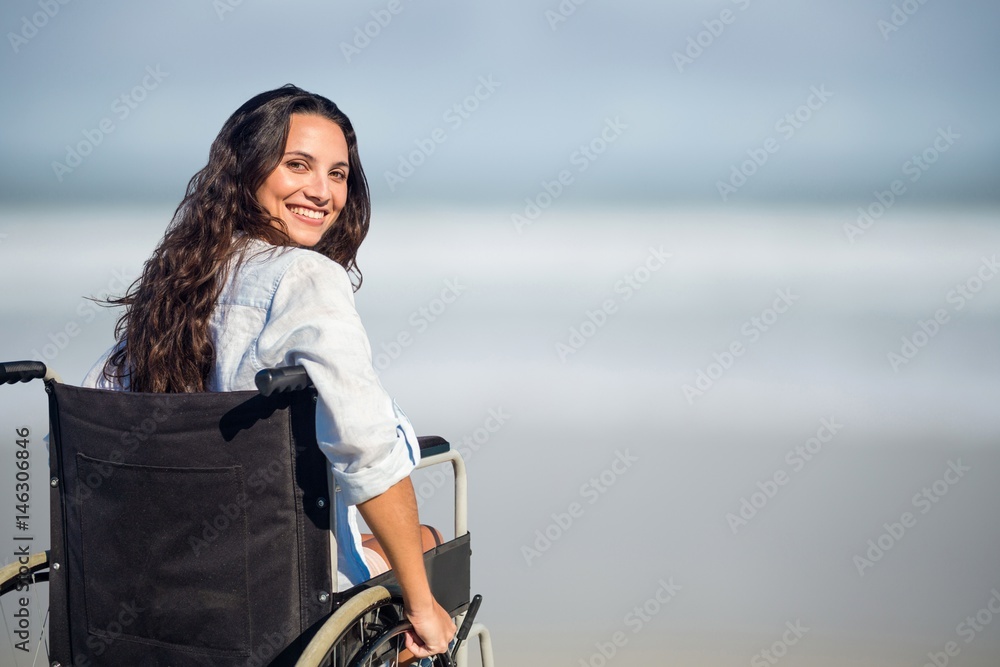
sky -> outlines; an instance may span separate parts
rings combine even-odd
[[[944,2],[723,0],[688,2],[560,2],[454,3],[189,0],[166,3],[16,1],[0,8],[6,44],[0,65],[4,91],[0,203],[177,202],[190,176],[204,164],[209,144],[228,115],[253,94],[291,82],[334,99],[352,118],[377,206],[430,202],[514,205],[535,197],[567,170],[573,179],[559,206],[627,203],[832,203],[865,199],[903,178],[906,162],[928,150],[932,161],[905,193],[907,202],[995,203],[1000,169],[1000,128],[995,120],[1000,82],[993,73],[1000,51],[995,35],[1000,6],[986,0]],[[946,154],[931,150],[941,131],[953,137]]]

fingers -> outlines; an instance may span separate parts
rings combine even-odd
[[[418,657],[426,657],[447,651],[448,645],[456,631],[455,623],[448,613],[435,601],[432,607],[421,612],[407,612],[407,617],[413,626],[412,634],[408,633],[406,639],[408,648]]]
[[[411,631],[407,631],[405,634],[405,643],[406,649],[412,653],[414,657],[418,658],[429,657],[436,654],[428,650],[426,646],[422,643],[417,635]]]
[[[406,633],[406,647],[419,657],[425,657],[438,654],[447,651],[449,643],[456,631],[454,624],[449,617],[445,617],[436,626],[432,625],[416,626],[412,632]]]

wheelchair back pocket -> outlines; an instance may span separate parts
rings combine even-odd
[[[118,641],[136,642],[210,656],[249,656],[251,648],[249,619],[247,501],[241,467],[188,468],[135,465],[100,460],[77,453],[77,465],[82,528],[82,562],[86,580],[85,601],[89,651],[98,656]]]

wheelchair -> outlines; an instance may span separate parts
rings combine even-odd
[[[47,663],[52,667],[184,667],[348,667],[397,665],[407,629],[398,585],[391,570],[342,592],[337,590],[336,547],[332,539],[337,504],[330,501],[336,489],[315,436],[316,393],[302,367],[269,369],[257,375],[258,392],[153,394],[92,389],[65,385],[40,362],[0,363],[0,384],[44,379],[49,405],[50,550],[22,557],[0,570],[0,596],[47,580],[49,588]],[[442,437],[420,437],[421,467],[451,463],[455,479],[455,536],[424,555],[432,593],[461,627],[448,652],[413,664],[467,666],[467,637],[478,638],[482,666],[493,667],[489,630],[474,620],[481,596],[470,599],[470,536],[467,529],[467,480],[461,456]]]

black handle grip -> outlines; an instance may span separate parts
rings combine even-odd
[[[40,379],[45,377],[47,369],[44,363],[36,361],[17,361],[13,362],[0,362],[0,383],[13,384],[19,382],[27,382],[33,379]]]
[[[457,660],[459,649],[462,643],[467,639],[482,601],[482,595],[476,594],[473,598],[468,608],[464,621],[456,636],[453,652],[450,657],[452,661]]]
[[[307,373],[305,367],[298,366],[264,369],[258,372],[255,377],[255,383],[260,393],[264,396],[270,396],[275,393],[300,390],[312,386],[312,382]]]

